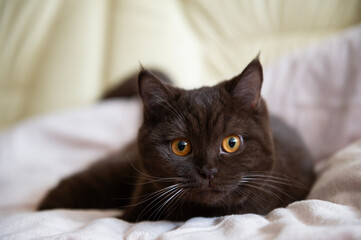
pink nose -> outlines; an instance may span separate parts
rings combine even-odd
[[[200,175],[204,178],[210,180],[214,179],[216,174],[217,174],[218,170],[215,168],[211,168],[207,166],[205,166],[201,169],[200,170]]]

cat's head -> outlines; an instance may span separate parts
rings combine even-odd
[[[139,92],[144,105],[144,121],[139,131],[138,140],[138,145],[142,160],[142,170],[151,176],[164,179],[164,181],[154,181],[159,188],[171,185],[178,184],[175,191],[182,189],[183,197],[189,201],[212,205],[219,205],[226,204],[230,195],[242,198],[242,194],[238,191],[243,176],[248,173],[258,171],[266,172],[272,170],[274,159],[273,144],[269,124],[268,114],[266,105],[260,94],[263,78],[262,67],[257,57],[245,69],[240,75],[211,87],[205,87],[193,90],[183,90],[164,83],[151,73],[145,70],[141,71],[139,75]]]

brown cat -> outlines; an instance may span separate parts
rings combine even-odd
[[[139,132],[137,142],[118,153],[93,165],[88,169],[65,179],[49,193],[40,205],[39,209],[60,208],[125,208],[125,213],[122,218],[129,221],[156,220],[160,219],[183,220],[198,216],[210,217],[231,214],[252,213],[265,214],[275,208],[285,206],[293,201],[303,199],[308,193],[314,177],[312,160],[305,146],[297,133],[278,118],[269,117],[265,101],[261,97],[260,93],[263,77],[261,64],[256,57],[241,74],[228,81],[224,81],[213,87],[205,87],[189,91],[174,87],[161,81],[157,76],[144,69],[140,72],[138,79],[139,92],[144,106],[144,120]],[[117,91],[113,91],[107,97],[117,96]],[[137,84],[130,84],[134,88]]]

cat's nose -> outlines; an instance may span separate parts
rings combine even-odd
[[[217,168],[213,168],[208,166],[204,166],[204,167],[200,169],[200,175],[204,178],[210,180],[214,179],[216,174],[217,174],[218,170]]]

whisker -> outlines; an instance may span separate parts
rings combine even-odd
[[[182,199],[186,194],[186,192],[190,189],[183,189],[183,190],[179,196],[178,195],[173,208],[170,212],[168,210],[169,214],[165,217],[168,218],[174,211],[174,210],[178,209],[179,210],[179,205],[181,204],[182,200]],[[178,214],[177,214],[178,216],[179,212],[178,210]]]
[[[280,173],[274,172],[256,171],[248,171],[252,174],[246,174],[246,176],[252,175],[266,176],[269,178],[281,180],[285,180],[294,184],[296,184],[300,187],[306,188],[303,184],[296,180],[286,175]]]
[[[302,185],[298,184],[294,184],[290,183],[287,179],[275,178],[271,178],[270,176],[252,175],[247,175],[244,177],[242,177],[242,179],[249,180],[251,179],[256,180],[256,179],[259,180],[276,183],[284,185],[286,185],[299,188],[306,188]]]
[[[177,184],[175,184],[161,189],[151,193],[145,194],[139,196],[128,198],[121,198],[119,199],[131,200],[129,199],[139,198],[143,198],[142,200],[136,203],[124,206],[122,207],[134,207],[141,204],[151,200],[152,199],[158,196],[158,194],[161,194],[176,187]],[[114,199],[118,199],[120,198],[116,198]]]
[[[282,194],[283,194],[293,200],[298,200],[288,194],[280,188],[271,184],[266,183],[265,185],[272,188],[276,190]]]
[[[142,179],[151,180],[147,183],[159,181],[165,181],[163,182],[169,181],[176,180],[180,181],[185,179],[179,177],[171,178],[166,178],[153,176],[145,173],[140,170],[134,166],[134,165],[130,160],[128,155],[126,153],[126,157],[131,166],[140,174],[143,176],[133,176],[137,179]],[[147,182],[143,183],[136,183],[133,185],[137,185],[146,184]]]
[[[246,186],[255,188],[265,193],[267,193],[272,196],[278,199],[283,203],[284,203],[284,199],[283,201],[278,195],[273,192],[259,186],[254,186],[256,185],[249,183],[245,183],[247,184],[242,184]]]
[[[183,211],[182,211],[184,203],[185,203],[184,198],[184,196],[187,194],[183,194],[182,196],[183,200],[183,202],[181,198],[181,201],[179,202],[181,202],[177,216],[178,218],[179,214],[183,214]],[[184,189],[186,190],[185,193],[190,190],[188,189]]]
[[[154,206],[149,209],[148,208],[150,205],[165,195],[167,195],[171,194],[175,191],[177,190],[177,186],[174,187],[167,191],[161,194],[146,206],[139,215],[137,219],[137,221],[144,215],[146,215],[149,211],[155,207],[156,206]],[[146,209],[147,211],[144,214],[144,212]]]
[[[178,181],[182,181],[185,179],[179,178],[165,178],[159,177],[159,179],[150,180],[145,182],[138,183],[135,185],[141,185],[157,182],[169,182]]]
[[[282,184],[290,186],[294,187],[293,186],[293,185],[282,182],[267,179],[251,178],[245,178],[251,183],[261,185],[265,185],[272,188],[276,190],[282,194],[283,194],[291,199],[296,200],[296,199],[291,196],[284,191],[283,190],[283,189],[269,183],[275,183]],[[284,203],[283,199],[282,202]],[[243,177],[242,179],[244,179]]]
[[[175,205],[173,209],[166,217],[167,219],[174,211],[174,210],[178,209],[177,217],[179,216],[179,212],[181,212],[181,210],[182,206],[179,207],[180,204],[184,202],[183,200],[182,202],[182,198],[186,195],[186,192],[190,189],[183,189],[183,191],[180,195],[176,201]]]
[[[128,154],[127,156],[126,154],[127,158],[128,161],[131,165],[137,172],[145,177],[152,179],[156,178],[156,177],[149,175],[145,173],[144,173],[135,167],[131,161],[130,160]]]
[[[167,209],[165,208],[168,203],[170,205],[177,195],[181,192],[182,192],[182,189],[179,189],[176,193],[172,192],[172,195],[159,207],[150,215],[150,219],[155,212],[154,218],[158,220],[161,216],[163,212],[163,211]],[[158,213],[159,214],[158,219],[157,217]],[[164,210],[162,210],[163,208]]]
[[[253,195],[252,202],[254,202],[264,210],[262,211],[266,211],[265,207],[263,206],[264,198],[262,198],[262,197],[255,194],[251,191],[243,188],[241,189],[237,189],[236,192],[242,194]]]

